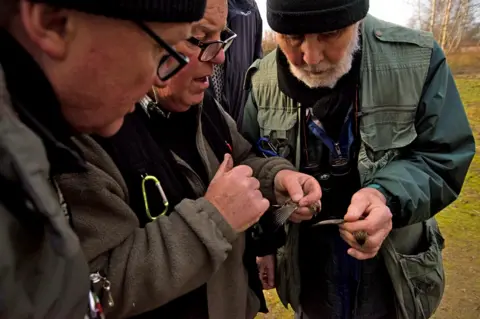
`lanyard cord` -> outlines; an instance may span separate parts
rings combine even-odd
[[[355,89],[354,106],[350,107],[346,114],[338,142],[334,142],[326,133],[320,121],[314,116],[312,111],[310,110],[307,115],[303,112],[301,112],[301,121],[304,145],[303,145],[306,158],[308,162],[308,146],[306,130],[308,128],[316,137],[320,139],[335,157],[344,157],[345,153],[349,153],[350,145],[354,142],[355,136],[359,136],[359,128],[358,117],[361,116],[359,109],[359,89],[357,84]],[[351,126],[353,121],[353,131]],[[353,119],[351,118],[353,110]]]

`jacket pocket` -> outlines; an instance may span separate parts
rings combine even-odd
[[[444,239],[441,234],[436,222],[433,218],[424,222],[425,230],[425,235],[423,239],[426,245],[422,245],[427,249],[419,253],[411,255],[397,253],[399,262],[403,273],[405,276],[408,288],[412,293],[416,304],[412,307],[406,307],[415,309],[416,315],[410,318],[430,318],[440,304],[443,295],[445,284],[445,276],[442,257],[442,251],[444,247]]]
[[[293,129],[297,122],[297,114],[296,110],[288,111],[284,109],[274,108],[263,108],[259,107],[257,117],[260,129],[260,135],[263,137],[268,137],[272,140],[280,140],[291,139],[296,134],[292,133]]]

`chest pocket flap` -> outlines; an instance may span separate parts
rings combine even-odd
[[[361,137],[363,141],[371,150],[375,152],[401,148],[410,144],[417,136],[415,125],[417,106],[420,100],[423,88],[428,71],[433,43],[433,38],[427,32],[419,32],[398,26],[392,26],[383,28],[374,28],[372,36],[367,37],[367,49],[362,56],[361,95],[361,105],[360,110],[362,114],[360,121]]]
[[[433,39],[429,33],[424,31],[417,31],[413,32],[409,29],[399,26],[394,26],[392,27],[376,28],[374,32],[376,39],[383,42],[400,43],[408,43],[416,45],[420,47],[427,48],[433,48]]]
[[[416,106],[392,106],[390,107],[381,107],[365,109],[362,114],[360,122],[360,130],[362,141],[374,152],[400,148],[407,146],[418,136],[415,127]]]
[[[289,138],[289,133],[294,127],[297,122],[297,111],[291,108],[287,109],[279,108],[263,108],[259,107],[258,112],[258,121],[260,129],[260,133],[262,137],[268,137],[273,140],[274,139],[285,139]]]

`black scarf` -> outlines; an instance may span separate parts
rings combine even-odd
[[[281,50],[277,49],[277,59],[278,81],[280,90],[295,101],[299,103],[304,107],[312,107],[315,115],[322,123],[326,131],[331,137],[336,139],[340,133],[341,128],[348,109],[355,97],[356,89],[360,69],[361,55],[361,50],[355,54],[351,70],[341,78],[333,88],[310,88],[292,75],[287,59]]]
[[[155,111],[150,111],[148,115],[141,106],[137,105],[134,113],[127,115],[124,124],[118,133],[112,137],[107,139],[96,137],[96,139],[110,155],[121,172],[126,182],[130,196],[130,205],[137,215],[142,226],[151,221],[146,217],[145,206],[141,185],[143,175],[153,175],[159,180],[169,203],[169,211],[173,210],[176,205],[186,198],[191,199],[198,198],[183,173],[184,168],[178,164],[172,153],[176,154],[190,166],[201,178],[206,187],[210,182],[196,146],[196,135],[198,127],[198,106],[193,106],[185,113],[172,113],[168,118]],[[202,132],[220,162],[222,162],[225,153],[230,151],[227,145],[231,145],[231,139],[227,125],[223,116],[211,96],[206,94],[202,109]],[[158,191],[152,182],[145,185],[151,214],[157,214],[163,210],[163,204]]]
[[[194,192],[183,175],[174,173],[179,171],[175,160],[170,152],[157,144],[150,133],[152,124],[147,115],[141,106],[137,106],[135,112],[126,116],[124,124],[119,132],[109,139],[97,138],[97,140],[112,158],[121,172],[129,191],[131,208],[135,211],[142,227],[150,221],[146,215],[141,185],[142,181],[142,176],[149,175],[155,176],[160,182],[170,204],[170,210],[184,198],[194,199]],[[163,204],[158,191],[153,184],[149,182],[146,187],[150,211],[155,215],[163,210]]]

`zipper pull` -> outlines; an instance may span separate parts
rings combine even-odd
[[[103,286],[103,289],[106,291],[107,295],[107,302],[109,307],[113,307],[115,305],[111,292],[111,285],[110,281],[109,281],[105,278]]]
[[[342,156],[340,147],[338,142],[334,144],[335,148],[336,151],[338,156],[340,157]]]
[[[107,302],[109,307],[113,307],[114,305],[114,301],[111,292],[111,282],[105,277],[101,276],[99,272],[94,273],[90,274],[90,280],[95,284],[102,283],[102,287],[103,289],[107,294]]]
[[[91,281],[95,284],[99,283],[102,279],[103,277],[98,273],[100,272],[95,272],[97,273],[91,273],[90,276],[89,275]]]

